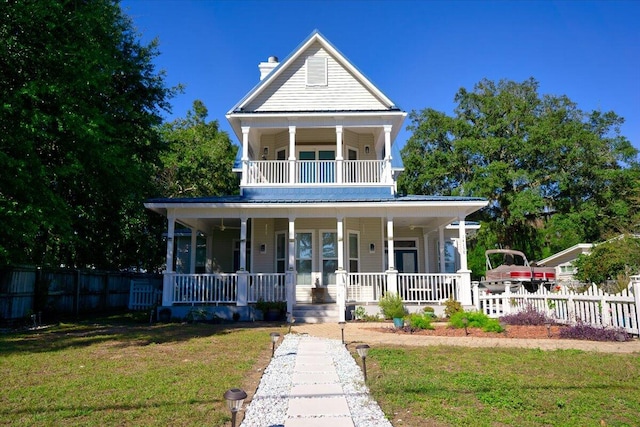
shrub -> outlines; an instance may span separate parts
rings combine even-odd
[[[411,328],[416,329],[434,329],[434,326],[431,325],[432,317],[428,313],[420,314],[414,313],[409,316],[409,324]]]
[[[432,319],[434,319],[438,316],[436,316],[434,308],[429,306],[425,306],[423,309],[423,311],[424,315],[429,317]]]
[[[459,301],[458,301],[451,298],[445,301],[445,309],[444,311],[445,317],[449,318],[456,313],[462,312],[464,311],[462,305]]]
[[[366,315],[367,315],[365,308],[362,306],[357,306],[354,311],[354,319],[357,320],[364,320]]]
[[[490,318],[484,313],[476,311],[468,312],[461,311],[451,315],[449,322],[450,326],[457,328],[463,328],[464,326],[463,318],[468,319],[467,328],[479,328],[486,332],[503,332],[504,328],[500,324],[498,320]]]
[[[398,294],[392,293],[388,293],[380,298],[379,302],[379,306],[385,319],[399,318],[403,318],[406,313],[403,303],[402,298]]]
[[[599,327],[579,322],[574,325],[560,328],[560,338],[569,339],[589,340],[594,341],[627,341],[631,338],[624,329]]]
[[[549,318],[545,313],[540,312],[529,303],[523,310],[516,313],[506,315],[501,317],[500,321],[509,325],[538,325],[536,326],[544,325],[548,323],[554,323],[553,319]]]

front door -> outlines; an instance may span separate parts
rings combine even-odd
[[[417,251],[413,250],[397,249],[395,252],[395,258],[396,266],[397,270],[401,273],[418,273],[417,262]]]

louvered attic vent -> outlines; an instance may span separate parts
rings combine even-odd
[[[306,86],[327,86],[327,57],[309,57],[306,61]]]

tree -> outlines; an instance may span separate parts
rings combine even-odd
[[[632,235],[625,235],[612,239],[595,246],[590,254],[583,254],[575,261],[577,272],[574,277],[583,282],[594,283],[615,293],[627,287],[630,281],[630,276],[640,274],[640,237]]]
[[[538,82],[531,78],[521,83],[504,80],[497,83],[484,79],[471,91],[461,88],[455,96],[456,105],[454,117],[431,109],[410,113],[413,134],[402,151],[406,171],[400,178],[399,185],[402,191],[418,194],[453,195],[485,197],[490,205],[475,217],[483,222],[477,241],[489,242],[484,236],[493,236],[495,245],[523,250],[532,259],[538,259],[582,241],[600,241],[608,233],[632,228],[631,212],[637,211],[640,170],[637,158],[638,152],[619,131],[623,119],[612,112],[583,112],[566,96],[538,95]]]
[[[140,247],[143,231],[152,225],[147,222],[142,200],[156,193],[151,179],[161,147],[157,127],[162,121],[160,113],[169,109],[168,99],[173,95],[173,90],[165,87],[163,75],[155,71],[152,60],[158,54],[156,43],[141,45],[129,18],[122,13],[118,2],[106,0],[80,1],[4,1],[0,7],[0,38],[4,41],[0,53],[0,125],[0,222],[5,230],[0,235],[0,264],[28,263],[107,268],[123,267],[140,263],[139,250],[125,251],[124,247]]]
[[[202,101],[196,100],[184,119],[178,119],[161,127],[166,149],[161,156],[162,166],[159,176],[160,185],[166,197],[199,197],[238,194],[239,190],[239,184],[237,176],[232,171],[237,151],[237,146],[233,145],[227,133],[219,130],[217,120],[206,122],[208,114],[207,109]]]

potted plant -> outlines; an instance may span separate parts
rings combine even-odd
[[[398,294],[392,293],[388,293],[380,298],[379,305],[382,313],[385,319],[393,319],[394,325],[396,327],[402,327],[404,324],[404,318],[406,311],[402,299]]]
[[[286,307],[287,309],[286,301],[266,301],[263,299],[259,299],[256,303],[255,308],[261,311],[263,315],[263,319],[266,321],[273,321],[282,320],[286,313]]]

